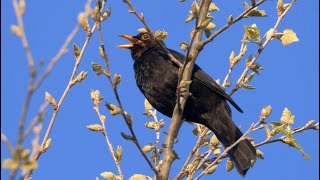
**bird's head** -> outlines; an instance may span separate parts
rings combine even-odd
[[[133,44],[127,44],[116,46],[119,48],[123,48],[130,49],[131,51],[132,58],[136,60],[138,57],[148,50],[153,49],[151,48],[157,47],[157,43],[150,34],[151,33],[146,32],[144,33],[139,33],[138,35],[134,36],[124,35],[120,35],[120,37],[124,38],[130,41]]]

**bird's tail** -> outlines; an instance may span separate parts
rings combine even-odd
[[[214,132],[218,139],[223,145],[226,148],[230,146],[238,140],[243,134],[236,126],[231,119],[230,113],[224,108],[218,107],[216,110],[215,116],[207,117],[205,121],[205,125]],[[233,163],[238,172],[243,177],[251,166],[251,160],[254,160],[256,157],[256,150],[254,146],[249,142],[250,141],[246,139],[240,142],[227,153],[230,159]]]

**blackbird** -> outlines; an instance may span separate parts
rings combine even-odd
[[[154,108],[166,116],[171,117],[176,103],[176,92],[178,81],[178,72],[179,66],[172,62],[166,52],[149,33],[140,33],[135,36],[122,35],[120,36],[132,42],[132,44],[119,45],[118,48],[126,48],[131,50],[131,55],[134,61],[134,66],[135,78],[137,86]],[[235,125],[231,118],[231,110],[226,101],[232,104],[238,111],[243,112],[241,109],[221,87],[195,63],[192,73],[190,88],[191,95],[187,100],[183,115],[183,120],[202,124],[214,132],[220,142],[221,142],[225,148],[235,143],[242,135],[242,133]],[[251,165],[251,160],[256,159],[256,150],[247,139],[242,141],[227,153],[240,175],[244,176]],[[185,59],[185,56],[173,50],[168,49],[175,58],[182,63]]]

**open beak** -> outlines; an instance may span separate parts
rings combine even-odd
[[[128,40],[134,44],[129,44],[119,45],[116,47],[121,48],[125,48],[129,49],[133,47],[135,43],[136,44],[140,44],[143,42],[138,39],[128,35],[121,35],[119,36]]]

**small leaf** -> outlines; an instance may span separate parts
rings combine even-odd
[[[141,33],[147,33],[148,32],[146,28],[139,28],[137,31]]]
[[[91,18],[96,22],[100,22],[100,10],[98,6],[96,6],[93,10],[91,16]]]
[[[48,150],[50,148],[52,140],[50,137],[48,140],[46,140],[44,147],[42,149],[43,152]]]
[[[146,125],[144,126],[150,129],[154,129],[158,128],[158,127],[157,123],[153,121],[148,121],[150,122],[147,122],[143,125]]]
[[[86,13],[83,12],[79,14],[78,17],[78,22],[83,28],[86,32],[89,32],[90,30],[90,26],[88,22],[88,18],[86,14]]]
[[[208,139],[202,139],[200,142],[200,146],[202,147],[207,146],[210,142],[210,140]]]
[[[305,159],[309,160],[311,159],[309,155],[305,153],[303,149],[298,143],[294,137],[293,139],[293,135],[292,137],[286,137],[284,140],[285,143],[292,147],[296,148],[301,152]]]
[[[159,40],[164,40],[168,35],[168,33],[164,31],[160,31],[158,29],[155,33],[155,38]]]
[[[145,175],[139,174],[135,174],[133,175],[128,179],[131,180],[152,180],[152,178]]]
[[[250,85],[243,83],[241,83],[240,86],[241,87],[245,89],[252,90],[256,89],[256,88]]]
[[[116,175],[115,175],[111,172],[104,172],[100,174],[104,179],[111,180],[117,180]]]
[[[55,100],[49,92],[45,92],[45,102],[46,102],[53,106],[54,109],[57,109],[57,104]]]
[[[233,17],[234,16],[230,15],[227,20],[228,25],[234,24],[233,23]]]
[[[291,114],[291,113],[288,108],[285,108],[283,111],[282,115],[280,119],[281,122],[286,124],[290,125],[294,123],[294,118],[295,116]]]
[[[236,52],[232,51],[229,57],[230,65],[232,61],[235,57],[235,53]]]
[[[242,6],[243,5],[245,9],[245,10],[249,9],[249,6],[247,2],[243,2]]]
[[[181,42],[180,44],[180,48],[185,51],[188,49],[188,44],[184,42]]]
[[[175,150],[172,151],[174,158],[175,159],[180,159],[179,156]]]
[[[117,149],[114,153],[114,155],[118,162],[120,162],[122,158],[122,147],[121,146],[117,146]]]
[[[208,10],[211,12],[218,11],[220,11],[218,7],[213,3],[211,3]]]
[[[256,158],[252,159],[251,159],[250,163],[251,161],[251,167],[253,167],[256,161]]]
[[[213,135],[210,140],[210,147],[212,147],[212,149],[218,145],[219,141],[216,136],[217,135]]]
[[[101,65],[93,62],[91,63],[92,65],[92,69],[95,73],[96,71],[98,76],[102,74],[107,74],[103,69]]]
[[[109,110],[111,115],[116,115],[120,113],[121,111],[122,110],[115,105],[110,103],[107,103],[105,104],[106,106]]]
[[[122,132],[121,131],[121,136],[126,140],[134,141],[133,140],[135,139],[133,137]]]
[[[250,26],[246,26],[244,27],[246,36],[250,38],[251,39],[260,39],[260,33],[259,28],[255,25],[257,24],[254,24]]]
[[[146,99],[145,98],[144,103],[145,111],[147,112],[152,111],[152,106],[148,100]]]
[[[85,79],[87,76],[88,72],[81,71],[74,80],[75,83],[81,83],[84,79],[85,81]]]
[[[272,108],[269,104],[268,106],[263,107],[262,112],[261,110],[260,118],[263,120],[267,118],[271,113],[272,112]]]
[[[243,83],[247,83],[251,81],[254,76],[255,72],[250,73],[248,76],[247,76],[244,78]]]
[[[194,128],[192,131],[192,133],[196,136],[198,136],[199,132],[197,128]]]
[[[280,37],[280,39],[283,45],[288,45],[295,42],[298,42],[299,40],[296,35],[296,34],[293,30],[289,29],[286,29]]]
[[[221,154],[221,150],[222,149],[218,148],[214,150],[213,153],[216,157],[217,156]]]
[[[101,22],[106,20],[106,18],[107,20],[109,16],[110,18],[111,12],[111,8],[107,8],[103,14],[102,13],[102,17],[100,17],[100,20]]]
[[[99,106],[100,102],[104,99],[100,96],[100,91],[98,90],[91,90],[91,94],[90,92],[92,102],[97,106]]]
[[[119,74],[114,74],[113,82],[112,83],[113,87],[117,87],[121,82],[121,75]]]
[[[259,75],[260,75],[259,70],[263,70],[263,68],[260,64],[256,63],[255,63],[251,65],[250,68],[252,71]]]
[[[204,174],[210,174],[214,173],[218,166],[219,165],[215,165],[209,168],[204,171]]]
[[[241,56],[237,55],[239,56],[236,56],[230,61],[230,65],[233,66],[237,64],[241,59]]]
[[[31,160],[29,160],[25,162],[21,165],[21,168],[26,171],[31,171],[37,168],[37,161],[33,159]]]
[[[155,146],[155,144],[151,143],[146,145],[145,145],[142,150],[143,150],[144,153],[147,153],[151,151]]]
[[[213,19],[213,17],[209,17],[207,18],[203,21],[199,27],[201,29],[205,28],[210,24]]]
[[[26,5],[25,0],[20,0],[18,4],[18,9],[19,15],[23,15],[25,11]]]
[[[185,23],[187,23],[193,20],[194,18],[195,20],[195,16],[193,14],[189,14],[185,21]]]
[[[211,34],[211,31],[209,29],[205,28],[204,31],[207,38],[209,38]],[[210,24],[209,23],[209,25],[210,25]]]
[[[226,171],[229,172],[234,168],[234,166],[231,160],[229,159],[228,158],[226,165]]]
[[[19,26],[15,25],[11,25],[11,30],[16,36],[21,37],[23,35],[23,31],[22,30]]]
[[[191,8],[192,14],[193,14],[197,16],[199,12],[199,6],[197,2],[195,1],[194,0],[191,6]]]
[[[207,25],[206,29],[210,31],[215,29],[216,27],[217,26],[213,23],[211,22]]]
[[[263,154],[263,152],[261,150],[257,149],[256,148],[256,153],[258,158],[263,159],[264,159]]]
[[[284,130],[285,126],[285,124],[279,123],[280,125],[277,124],[276,126],[276,123],[272,123],[273,128],[270,133],[270,138],[274,137],[274,136],[283,130]]]
[[[256,8],[252,9],[249,13],[247,13],[245,17],[264,17],[268,15],[266,13],[265,10],[259,10]]]
[[[303,128],[308,128],[314,125],[315,124],[315,120],[310,120],[310,122],[309,120]]]
[[[76,59],[77,61],[79,57],[81,52],[80,48],[75,44],[73,45],[74,55]]]
[[[19,161],[18,160],[6,159],[3,161],[3,168],[5,168],[13,170],[18,169],[19,165]]]
[[[99,132],[99,131],[103,132],[104,130],[103,126],[102,126],[98,124],[92,124],[94,125],[89,125],[85,127],[92,131]]]
[[[285,10],[284,5],[282,0],[278,0],[277,5],[278,18],[280,16],[281,16],[284,11]]]

